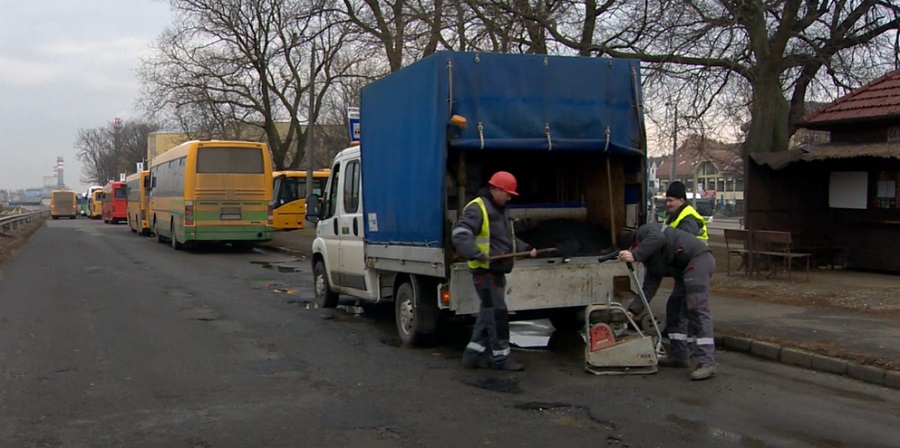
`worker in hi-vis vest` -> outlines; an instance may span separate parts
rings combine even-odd
[[[684,184],[678,180],[671,183],[666,193],[666,201],[667,217],[664,224],[670,227],[679,229],[693,235],[703,243],[708,245],[708,233],[705,219],[687,202],[686,189]],[[627,311],[633,316],[639,316],[644,310],[644,304],[639,300],[633,300]],[[680,296],[685,293],[676,286],[670,297]],[[648,295],[648,301],[652,299],[652,295]]]
[[[671,227],[680,229],[694,235],[704,243],[708,243],[708,233],[705,219],[687,202],[686,189],[683,183],[679,181],[675,181],[669,187],[666,193],[666,203],[667,215],[665,223]]]
[[[470,341],[463,354],[463,365],[467,368],[492,368],[518,372],[524,368],[522,364],[510,358],[508,310],[505,301],[506,274],[511,272],[514,262],[512,258],[492,260],[491,257],[527,251],[531,257],[537,256],[537,251],[516,237],[506,207],[511,198],[517,196],[517,182],[513,174],[500,170],[490,178],[487,189],[467,205],[461,218],[454,226],[452,232],[452,241],[458,252],[467,259],[477,293],[480,299],[480,309]]]

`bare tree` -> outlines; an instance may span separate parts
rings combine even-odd
[[[634,7],[632,24],[646,23],[653,18],[654,27],[632,26],[641,36],[625,31],[615,40],[594,45],[591,50],[614,56],[639,58],[668,78],[678,79],[697,90],[694,105],[699,113],[718,110],[713,105],[727,92],[730,106],[737,104],[749,110],[749,126],[743,148],[746,153],[784,150],[802,115],[807,94],[811,89],[814,96],[834,92],[833,86],[848,89],[874,77],[896,63],[893,42],[900,25],[900,4],[886,0],[656,0]],[[629,50],[620,49],[621,42],[628,43]]]
[[[347,41],[347,27],[323,10],[320,0],[169,0],[180,19],[159,38],[154,57],[144,61],[140,74],[145,87],[143,105],[147,111],[165,111],[184,127],[187,133],[198,136],[251,139],[258,135],[268,143],[276,169],[294,169],[302,162],[306,144],[304,121],[314,121],[319,112],[321,100],[309,104],[308,93],[313,77],[317,78],[316,100],[325,95],[331,84],[348,73],[354,62],[353,58],[337,58]],[[309,62],[314,56],[316,64],[310,68]]]
[[[300,54],[303,42],[299,36],[297,19],[300,3],[277,0],[170,0],[171,5],[180,19],[158,39],[156,56],[145,61],[139,74],[145,86],[144,105],[151,110],[170,109],[183,125],[200,125],[198,129],[188,129],[189,133],[221,133],[228,137],[236,135],[244,125],[257,126],[270,148],[277,168],[283,168],[290,151],[302,151],[302,131],[299,124],[298,115],[310,75],[303,71]],[[277,120],[291,122],[284,134],[276,125]]]
[[[75,158],[82,162],[82,182],[93,184],[104,184],[109,181],[118,179],[120,173],[129,173],[135,171],[136,163],[145,161],[147,150],[147,135],[159,130],[160,126],[156,123],[140,119],[135,120],[126,120],[119,124],[112,122],[104,126],[90,129],[79,129],[74,146],[79,150]]]
[[[443,31],[453,27],[453,21],[448,20],[454,10],[454,5],[442,0],[330,0],[323,6],[325,11],[335,14],[354,27],[354,42],[372,48],[379,48],[386,59],[388,70],[393,73],[408,63],[433,53],[447,44]]]

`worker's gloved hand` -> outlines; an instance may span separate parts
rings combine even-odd
[[[483,262],[487,262],[489,261],[489,257],[487,253],[481,252],[476,256],[475,260]]]
[[[621,261],[628,262],[634,262],[635,260],[633,255],[631,251],[627,250],[623,250],[619,252],[619,258]]]
[[[538,255],[537,249],[535,248],[533,248],[529,253],[530,257],[534,258],[535,257]]]

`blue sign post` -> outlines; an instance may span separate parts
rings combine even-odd
[[[360,142],[360,116],[358,107],[349,107],[348,110],[349,135],[351,143],[356,142]]]

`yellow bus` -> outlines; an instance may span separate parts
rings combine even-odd
[[[330,169],[313,171],[313,186],[312,191],[307,191],[306,185],[307,177],[307,171],[281,171],[273,172],[273,194],[274,200],[273,207],[274,229],[279,230],[290,230],[301,229],[305,228],[306,197],[310,194],[315,194],[321,196],[330,174]]]
[[[52,220],[58,219],[61,217],[66,217],[72,219],[76,219],[77,215],[77,203],[76,192],[69,190],[55,190],[51,192],[51,199],[50,208]]]
[[[230,243],[239,248],[252,248],[255,242],[271,241],[273,232],[272,201],[272,173],[268,147],[261,142],[214,141],[189,141],[167,151],[155,158],[150,169],[149,193],[150,227],[159,242],[169,241],[174,249],[181,249],[186,243],[191,246],[204,242]]]
[[[127,217],[128,225],[132,232],[142,235],[148,235],[150,230],[147,218],[147,207],[149,202],[146,189],[149,170],[145,170],[140,172],[132,174],[126,177]]]
[[[93,191],[89,200],[89,211],[88,211],[90,219],[99,219],[102,215],[102,209],[103,189],[99,190],[95,190]]]

